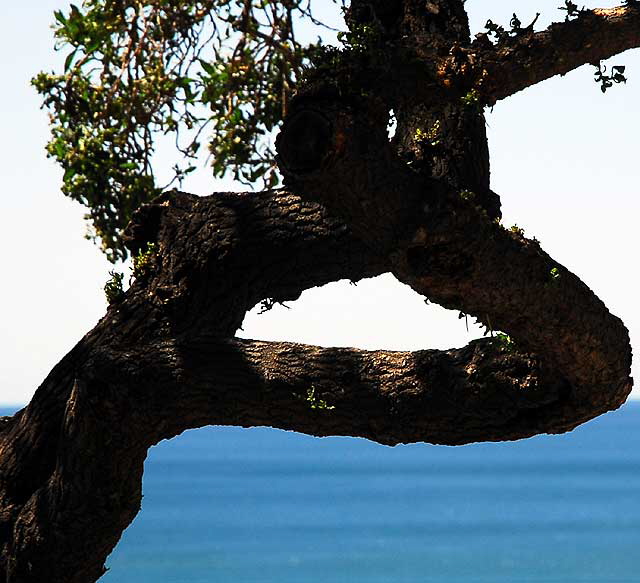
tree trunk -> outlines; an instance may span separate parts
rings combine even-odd
[[[279,161],[288,189],[251,194],[220,193],[204,198],[173,191],[140,209],[127,231],[127,243],[134,255],[153,243],[155,250],[127,292],[111,305],[106,315],[49,374],[26,409],[0,421],[0,579],[7,582],[89,583],[102,576],[105,560],[140,507],[143,464],[148,448],[185,430],[210,424],[277,427],[317,435],[353,435],[391,445],[419,441],[447,444],[519,439],[537,434],[564,432],[624,402],[632,387],[627,329],[577,277],[547,255],[536,241],[501,226],[499,197],[489,189],[489,156],[481,107],[558,72],[640,43],[640,19],[636,5],[589,13],[539,34],[525,28],[495,46],[480,38],[471,44],[462,0],[394,0],[387,2],[354,0],[347,18],[352,29],[364,24],[378,27],[376,45],[363,55],[344,52],[329,84],[321,73],[298,93],[278,140]],[[475,341],[461,349],[409,352],[367,351],[234,339],[246,312],[261,301],[266,306],[297,298],[303,290],[345,278],[355,281],[389,272],[430,300],[474,316],[491,329],[508,333]],[[602,35],[601,49],[574,44],[586,34]],[[389,141],[386,127],[390,109],[399,122],[395,137]],[[362,84],[340,85],[345,75]],[[527,47],[526,67],[517,57]],[[564,43],[549,45],[560,32]]]

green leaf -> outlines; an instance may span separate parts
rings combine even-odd
[[[57,10],[55,11],[54,12],[54,16],[57,21],[63,26],[66,26],[67,20],[62,11],[61,10]]]
[[[64,72],[68,72],[71,66],[73,60],[77,52],[77,49],[73,51],[66,57],[64,64]]]
[[[215,77],[217,74],[216,68],[210,63],[202,59],[198,59],[202,67],[207,74],[212,77]]]
[[[63,182],[68,182],[72,180],[73,178],[77,173],[77,171],[72,167],[68,167],[65,171],[63,177]]]
[[[55,154],[58,159],[61,160],[65,158],[67,151],[65,146],[63,142],[59,139],[55,141],[54,149],[55,147]]]

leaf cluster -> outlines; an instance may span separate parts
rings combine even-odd
[[[109,272],[110,278],[104,285],[104,291],[106,299],[109,305],[117,302],[124,294],[123,283],[124,274],[112,270]]]
[[[151,268],[153,264],[154,257],[157,251],[157,245],[154,243],[148,242],[146,246],[146,250],[141,250],[137,255],[133,257],[133,266],[132,277],[138,278],[147,274]]]
[[[599,62],[595,64],[596,70],[594,75],[596,83],[600,83],[601,91],[604,93],[615,84],[626,83],[627,79],[624,74],[626,67],[620,65],[616,66],[612,66],[611,73],[612,74],[606,75],[607,67]]]
[[[267,188],[278,184],[274,155],[269,138],[280,123],[303,66],[316,45],[302,46],[297,40],[294,22],[302,16],[320,24],[312,14],[311,0],[143,0],[84,0],[80,6],[72,4],[67,11],[55,11],[56,48],[65,52],[63,71],[39,74],[32,80],[50,114],[52,135],[46,151],[64,168],[62,192],[86,206],[91,226],[89,237],[100,241],[103,249],[112,262],[128,256],[120,237],[134,210],[195,170],[198,157],[206,143],[214,177],[231,173],[234,178],[250,185],[261,179]],[[166,135],[175,141],[177,159],[167,184],[158,185],[152,162],[158,139]]]
[[[581,16],[579,15],[587,10],[583,6],[582,10],[578,8],[578,5],[570,0],[565,0],[565,6],[558,8],[561,10],[566,12],[565,21],[571,20],[571,18]]]
[[[504,27],[495,23],[490,19],[486,22],[485,27],[488,32],[488,36],[493,35],[497,42],[505,42],[520,35],[533,30],[535,24],[540,16],[540,13],[536,13],[534,20],[526,27],[522,27],[522,22],[514,12],[509,24],[510,28],[508,30]]]

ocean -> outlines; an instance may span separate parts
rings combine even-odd
[[[151,449],[145,469],[143,508],[108,560],[109,572],[100,580],[106,583],[331,583],[638,583],[640,579],[640,402],[631,402],[620,410],[593,421],[564,436],[543,436],[518,442],[450,447],[416,444],[389,448],[355,438],[318,438],[263,428],[248,429],[215,427],[191,431]]]

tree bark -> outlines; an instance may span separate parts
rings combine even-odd
[[[526,32],[497,47],[471,41],[462,0],[354,1],[347,18],[353,30],[364,24],[378,26],[386,56],[382,61],[373,46],[368,64],[358,55],[343,54],[341,67],[357,61],[363,86],[310,83],[294,101],[277,143],[280,165],[288,189],[251,194],[218,193],[204,199],[174,191],[139,209],[126,234],[133,256],[153,243],[155,250],[127,292],[111,305],[106,315],[49,374],[26,409],[0,421],[0,579],[7,582],[89,583],[102,576],[104,561],[140,508],[142,467],[148,448],[185,430],[210,424],[277,427],[318,435],[354,435],[389,444],[423,441],[453,445],[483,440],[508,440],[566,431],[623,403],[631,389],[631,352],[626,328],[577,277],[547,255],[536,241],[501,226],[499,197],[489,187],[489,156],[481,106],[595,57],[640,44],[640,22],[637,5],[586,14],[543,33]],[[430,300],[477,317],[490,329],[509,333],[472,342],[466,347],[443,351],[396,352],[330,348],[234,339],[247,311],[260,302],[266,307],[297,298],[303,290],[345,278],[355,281],[389,272]],[[575,39],[594,34],[606,49],[576,47]],[[389,141],[386,127],[390,109],[399,121],[395,137]],[[459,99],[469,88],[478,88],[479,102]],[[406,58],[411,44],[411,64],[391,70],[389,64]],[[552,41],[561,26],[566,43]],[[409,94],[404,89],[412,84],[422,88]],[[388,83],[403,74],[402,83]]]

